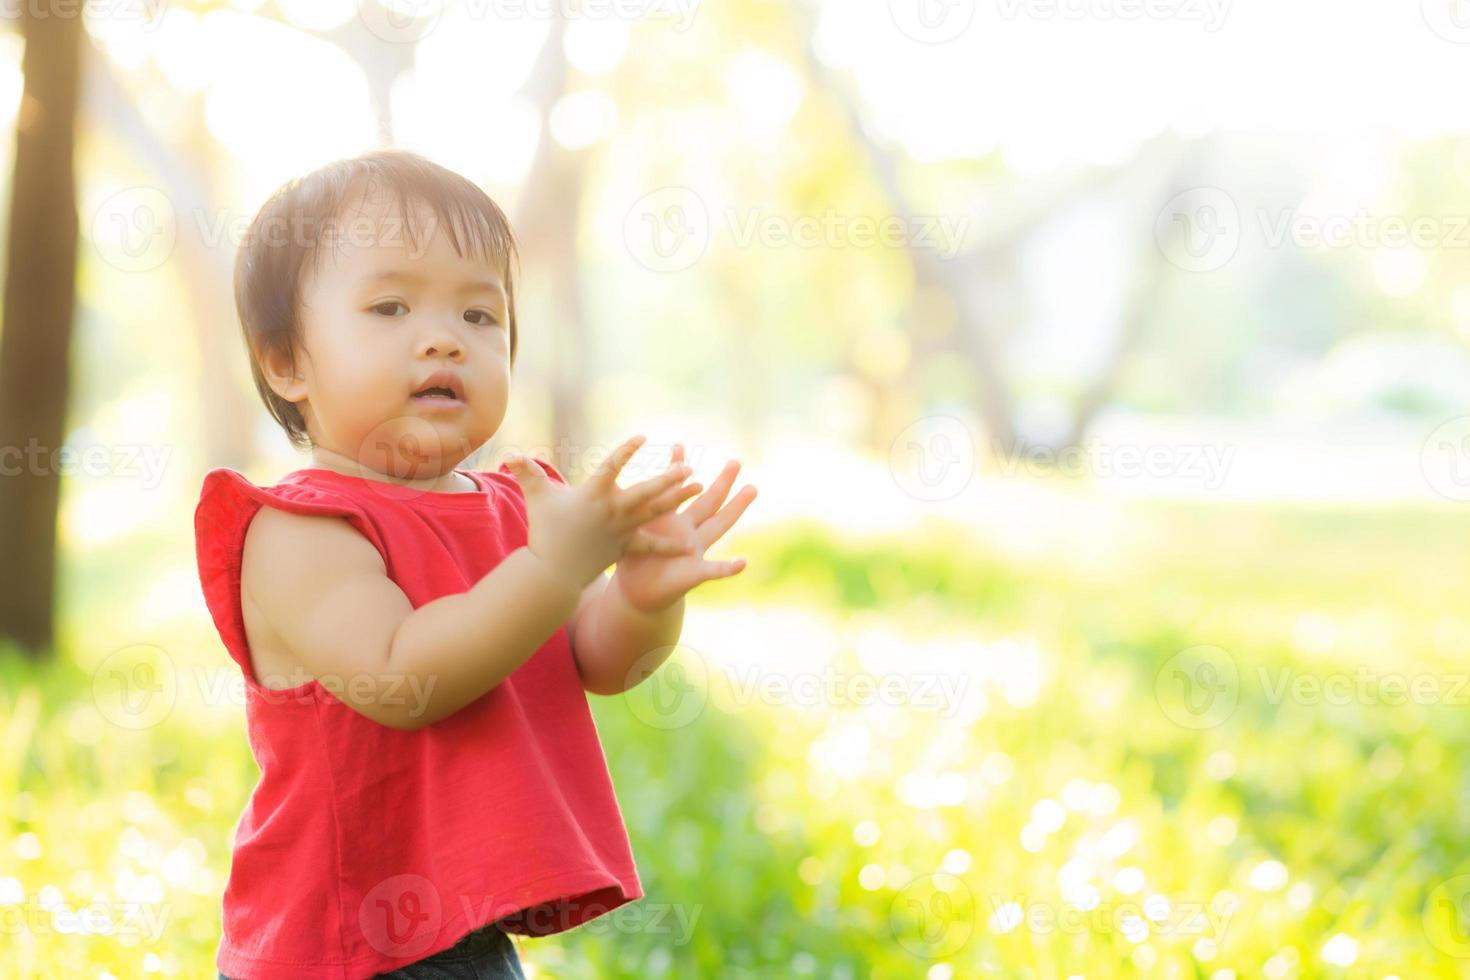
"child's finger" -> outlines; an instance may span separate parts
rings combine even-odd
[[[648,503],[636,513],[635,523],[641,525],[667,512],[675,510],[686,500],[700,493],[704,489],[701,483],[692,483],[671,488]]]
[[[684,464],[677,464],[664,473],[622,490],[623,500],[629,512],[638,512],[645,502],[662,493],[671,486],[681,482],[692,473],[692,468]]]
[[[552,485],[551,480],[544,469],[530,457],[518,456],[507,462],[511,475],[515,477],[521,487],[523,495],[529,498],[547,492]]]
[[[630,438],[616,448],[610,456],[606,459],[589,480],[605,490],[615,489],[618,474],[646,440],[645,435],[639,434]]]
[[[710,487],[710,492],[690,507],[688,514],[697,526],[702,524],[722,506],[741,466],[740,461],[731,459],[727,463]]]
[[[732,576],[739,573],[747,566],[747,561],[743,558],[721,561],[705,561],[701,567],[701,573],[704,579],[708,580]]]
[[[746,484],[728,503],[712,516],[702,521],[696,521],[698,539],[707,547],[719,539],[738,519],[756,497],[758,492],[754,485]],[[692,514],[698,504],[690,506],[689,512]],[[698,503],[703,503],[706,498],[702,498]]]

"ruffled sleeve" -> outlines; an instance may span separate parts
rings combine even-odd
[[[203,595],[225,648],[251,686],[259,686],[252,669],[244,625],[241,598],[241,570],[244,540],[251,520],[264,504],[296,514],[344,517],[381,552],[385,554],[382,538],[362,507],[343,494],[319,486],[287,482],[270,487],[258,487],[234,469],[216,468],[206,473],[195,513],[196,556]]]

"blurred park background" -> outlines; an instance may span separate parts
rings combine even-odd
[[[0,366],[0,443],[8,452],[0,508],[0,976],[211,978],[231,832],[258,774],[245,737],[242,689],[200,598],[191,519],[204,471],[231,465],[263,484],[305,464],[256,400],[233,307],[230,268],[245,224],[280,181],[383,143],[415,149],[475,180],[506,208],[523,243],[519,353],[508,422],[480,455],[530,450],[580,480],[584,456],[644,431],[651,459],[681,440],[704,483],[732,456],[761,495],[714,556],[749,556],[746,572],[692,595],[682,648],[660,675],[624,697],[591,698],[648,897],[583,929],[520,945],[530,977],[1117,978],[1470,976],[1470,631],[1466,508],[1470,491],[1470,23],[1456,0],[873,0],[386,0],[18,0],[0,21],[0,162],[9,235]]]

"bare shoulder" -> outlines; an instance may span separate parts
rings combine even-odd
[[[241,608],[254,674],[261,685],[273,689],[296,687],[316,674],[293,650],[289,640],[310,608],[338,576],[385,571],[380,553],[343,517],[300,515],[263,505],[247,527],[241,559]]]

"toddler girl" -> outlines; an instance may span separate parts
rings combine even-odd
[[[237,258],[235,290],[256,386],[272,415],[313,464],[262,488],[227,467],[207,473],[194,519],[201,584],[225,648],[245,675],[247,736],[261,775],[235,828],[216,964],[221,977],[253,980],[524,976],[508,932],[533,937],[565,931],[644,895],[585,692],[612,696],[643,680],[669,655],[681,632],[685,593],[702,582],[739,573],[746,563],[703,558],[755,497],[752,485],[724,503],[740,464],[732,460],[702,495],[678,445],[665,472],[624,488],[615,480],[644,438],[629,438],[575,488],[549,462],[517,456],[495,471],[458,468],[504,421],[516,345],[514,238],[501,209],[474,183],[415,154],[390,148],[335,162],[281,187],[256,215]]]

